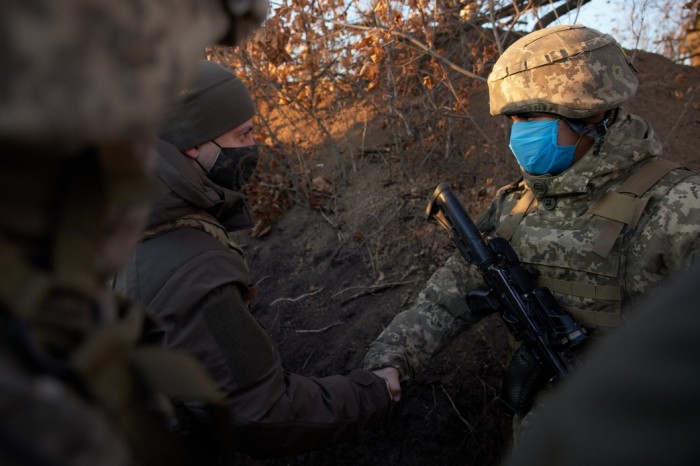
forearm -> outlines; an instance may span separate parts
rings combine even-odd
[[[383,367],[394,367],[400,371],[402,381],[408,379],[424,369],[430,359],[458,333],[477,321],[482,317],[470,309],[464,298],[468,290],[479,287],[483,282],[477,271],[456,255],[449,258],[445,265],[436,271],[411,308],[396,315],[390,324],[371,345],[363,363],[363,367],[371,370]]]
[[[355,440],[363,430],[383,419],[388,413],[390,399],[384,380],[366,371],[353,371],[344,376],[338,375],[320,378],[304,377],[294,374],[284,374],[280,366],[256,384],[229,395],[229,409],[232,417],[234,438],[239,445],[240,450],[256,458],[264,458],[297,454],[328,447],[336,444]]]
[[[227,408],[231,417],[232,437],[237,449],[258,458],[288,455],[324,448],[336,443],[355,439],[362,429],[386,415],[390,404],[389,392],[384,380],[366,371],[355,371],[345,376],[314,378],[285,373],[278,353],[270,338],[245,307],[235,287],[225,287],[211,293],[201,314],[206,316],[190,334],[195,339],[190,343],[182,342],[201,359],[227,396]],[[191,410],[206,424],[206,415],[190,405]]]

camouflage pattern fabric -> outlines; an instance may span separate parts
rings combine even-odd
[[[0,464],[8,466],[18,465],[93,465],[116,466],[133,464],[124,439],[114,432],[111,424],[106,421],[103,414],[89,406],[70,389],[54,378],[27,374],[0,358],[0,410],[4,418],[0,426]],[[49,412],[51,419],[46,418]],[[60,431],[55,428],[60,425]]]
[[[491,115],[497,115],[530,112],[552,113],[575,119],[590,116],[617,107],[636,93],[638,82],[624,52],[613,37],[579,25],[568,25],[542,29],[520,39],[508,48],[498,60],[488,78]]]
[[[88,141],[111,141],[156,132],[166,106],[193,76],[195,67],[205,48],[222,38],[229,43],[239,43],[267,14],[267,0],[138,0],[107,2],[100,0],[4,0],[0,12],[0,29],[3,39],[0,66],[3,70],[0,86],[3,90],[0,112],[0,136],[18,141],[48,142],[65,144]]]
[[[159,364],[132,377],[132,360],[128,370],[109,361],[111,356],[131,355],[132,339],[95,338],[122,322],[116,297],[106,289],[106,277],[127,259],[148,216],[148,158],[164,110],[191,77],[205,47],[218,42],[237,44],[266,17],[267,0],[133,0],[112,2],[101,0],[4,0],[0,5],[0,147],[2,166],[0,233],[0,341],[0,403],[3,415],[0,425],[0,464],[133,464],[139,450],[138,464],[178,464],[188,460],[169,441],[160,446],[164,425],[152,399],[140,395],[164,396],[155,379],[164,386],[182,372],[183,364]],[[115,343],[101,354],[102,347],[81,354],[105,356],[88,371],[101,386],[75,380],[73,353],[83,342]],[[206,376],[186,377],[193,382],[211,382]],[[109,405],[107,394],[127,403]],[[119,377],[119,383],[111,383],[105,375]],[[128,433],[153,433],[153,437]],[[158,425],[142,422],[147,418]]]
[[[633,317],[590,352],[577,369],[545,402],[533,420],[502,464],[508,466],[577,466],[581,465],[614,466],[622,465],[653,466],[661,464],[690,466],[700,464],[700,450],[697,445],[700,434],[700,373],[697,369],[700,359],[700,315],[697,304],[700,279],[700,263],[689,270],[677,275],[655,291]]]
[[[605,192],[616,188],[639,166],[661,152],[659,142],[649,125],[639,117],[621,111],[608,133],[598,155],[592,150],[570,169],[556,176],[526,176],[519,185],[502,188],[477,224],[481,230],[492,231],[502,222],[523,194],[533,189],[536,199],[536,208],[525,215],[510,242],[526,268],[531,267],[541,272],[542,276],[578,285],[619,286],[623,294],[622,301],[579,296],[574,289],[571,294],[553,292],[559,303],[569,311],[590,311],[585,315],[625,314],[634,310],[636,302],[674,272],[685,268],[697,258],[700,247],[700,176],[684,169],[674,170],[655,185],[648,194],[651,198],[636,228],[624,233],[606,259],[592,253],[592,245],[604,220],[588,212],[593,202]],[[465,263],[459,254],[455,254],[432,276],[412,307],[398,315],[371,345],[364,361],[364,368],[397,367],[404,381],[425,368],[431,357],[457,333],[465,330],[481,317],[470,310],[462,297],[470,290],[483,287],[483,282],[476,267]]]

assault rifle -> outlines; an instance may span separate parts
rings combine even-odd
[[[575,322],[571,315],[559,307],[548,288],[535,286],[532,273],[525,270],[521,265],[517,255],[507,240],[496,236],[484,238],[446,183],[439,183],[426,210],[427,221],[438,224],[449,231],[456,246],[466,261],[479,267],[489,289],[470,291],[465,298],[468,302],[485,304],[490,308],[499,312],[508,329],[515,338],[530,346],[538,364],[543,365],[550,384],[570,373],[573,357],[573,349],[581,344],[588,338],[585,329]]]

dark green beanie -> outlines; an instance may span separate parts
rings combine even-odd
[[[161,138],[174,145],[181,151],[196,147],[205,142],[212,140],[237,127],[254,116],[255,107],[247,87],[229,69],[210,61],[203,61],[199,64],[196,77],[190,86],[183,90],[177,102],[167,110],[160,134]]]

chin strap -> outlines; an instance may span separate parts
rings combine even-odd
[[[571,119],[562,117],[567,124],[577,133],[595,140],[593,150],[594,155],[598,154],[604,140],[604,137],[608,130],[615,120],[619,112],[619,108],[615,108],[605,112],[604,117],[600,122],[592,126],[579,119]]]

